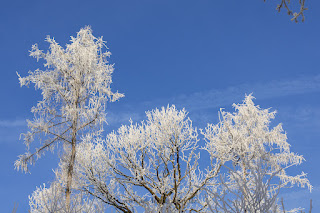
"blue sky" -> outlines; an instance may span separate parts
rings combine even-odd
[[[1,1],[0,14],[0,54],[1,62],[0,95],[1,99],[0,112],[0,192],[1,212],[11,212],[15,201],[19,204],[18,212],[26,212],[28,207],[28,197],[36,187],[53,179],[52,171],[57,165],[56,154],[49,153],[38,161],[31,169],[31,174],[24,174],[14,170],[13,163],[25,148],[19,138],[19,134],[27,130],[25,120],[33,117],[29,109],[41,99],[40,92],[33,89],[19,86],[16,71],[25,76],[28,71],[43,66],[27,55],[33,43],[38,43],[41,50],[49,47],[44,40],[47,34],[53,37],[62,45],[68,43],[71,35],[75,36],[81,27],[90,25],[95,36],[103,36],[112,54],[110,62],[115,64],[113,89],[125,93],[126,97],[116,103],[110,104],[108,110],[109,125],[105,128],[110,131],[118,127],[122,123],[128,123],[130,116],[135,122],[145,118],[144,111],[174,103],[179,108],[185,107],[194,123],[202,129],[208,123],[217,122],[217,111],[222,107],[232,111],[232,103],[240,103],[246,94],[253,92],[257,103],[263,108],[271,108],[278,111],[275,123],[282,122],[293,151],[303,155],[307,161],[291,172],[296,174],[302,171],[306,172],[315,189],[311,194],[303,189],[294,189],[295,193],[285,193],[288,207],[302,206],[307,208],[310,197],[314,200],[314,212],[320,211],[320,174],[319,167],[320,155],[319,151],[320,125],[320,39],[320,2],[305,0],[309,9],[306,13],[306,23],[293,23],[284,11],[280,13],[275,12],[276,2],[270,0],[265,3],[261,0],[248,1],[186,0],[155,0],[53,1],[42,0],[22,1]]]

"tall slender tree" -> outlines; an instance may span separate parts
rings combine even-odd
[[[27,172],[29,164],[33,164],[47,150],[54,150],[60,142],[63,148],[63,157],[67,162],[67,169],[66,174],[63,174],[65,181],[66,205],[69,209],[77,144],[82,136],[89,133],[99,132],[103,130],[103,125],[106,121],[106,113],[105,111],[107,102],[114,102],[125,95],[116,92],[112,92],[110,88],[112,81],[111,76],[114,70],[113,65],[108,63],[107,58],[112,54],[108,51],[103,51],[106,47],[105,43],[101,37],[97,38],[93,36],[90,27],[85,27],[78,32],[76,37],[71,37],[71,44],[67,44],[65,48],[61,47],[53,38],[47,37],[46,41],[50,44],[49,49],[46,53],[39,49],[37,44],[33,45],[29,55],[39,60],[42,59],[45,61],[43,70],[38,69],[34,71],[30,71],[28,76],[22,77],[18,74],[21,87],[33,83],[36,89],[41,89],[43,98],[39,103],[30,110],[34,115],[34,120],[27,120],[29,129],[28,133],[22,134],[27,148],[27,152],[19,157],[15,164],[16,169],[20,169]],[[40,145],[32,152],[30,152],[30,144],[37,139]]]

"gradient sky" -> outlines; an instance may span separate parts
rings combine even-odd
[[[52,180],[54,176],[52,170],[57,167],[57,152],[45,154],[31,169],[31,174],[24,174],[14,170],[13,164],[19,154],[24,153],[25,147],[19,139],[19,134],[27,130],[25,119],[32,119],[30,109],[41,98],[40,92],[33,89],[19,86],[16,70],[24,77],[30,69],[42,68],[42,64],[27,55],[33,43],[38,43],[40,49],[46,50],[48,45],[44,40],[48,34],[63,46],[83,27],[90,24],[96,37],[103,36],[112,54],[110,62],[115,64],[115,71],[113,77],[113,89],[123,93],[127,96],[118,102],[109,104],[107,132],[112,131],[131,118],[135,121],[145,120],[144,111],[174,103],[179,108],[185,107],[194,123],[200,128],[204,128],[206,124],[217,122],[217,113],[220,107],[230,111],[232,103],[240,103],[246,94],[252,93],[256,98],[255,102],[263,108],[271,108],[278,111],[274,124],[281,122],[287,134],[292,150],[304,156],[306,161],[300,166],[289,171],[293,174],[305,171],[314,187],[312,194],[304,189],[293,189],[294,193],[283,193],[288,207],[307,207],[310,197],[314,202],[314,212],[320,212],[320,172],[319,168],[320,156],[319,148],[320,132],[320,51],[320,2],[307,0],[306,22],[297,24],[291,21],[284,11],[278,14],[275,9],[277,1],[254,0],[250,1],[184,0],[143,0],[63,1],[59,0],[53,1],[42,0],[18,1],[13,0],[0,2],[0,54],[1,62],[0,95],[1,99],[0,112],[0,212],[11,212],[15,202],[19,204],[18,213],[27,212],[28,206],[28,196],[39,186]]]

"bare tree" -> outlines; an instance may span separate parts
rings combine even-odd
[[[46,40],[50,45],[49,50],[45,53],[39,49],[37,44],[33,45],[29,55],[38,60],[42,58],[45,62],[43,70],[38,69],[33,72],[29,71],[28,77],[21,77],[18,73],[21,86],[27,86],[31,83],[35,84],[35,88],[42,91],[43,100],[38,102],[31,110],[35,117],[33,121],[27,120],[30,131],[23,135],[27,150],[25,154],[19,156],[19,158],[15,163],[15,168],[28,172],[28,164],[32,164],[48,150],[53,150],[57,147],[59,142],[63,144],[63,156],[67,163],[67,171],[63,174],[66,197],[66,205],[69,209],[74,167],[77,145],[81,137],[85,134],[94,133],[98,131],[102,131],[106,118],[105,108],[108,101],[113,102],[124,96],[121,94],[111,92],[110,86],[112,82],[111,75],[114,69],[112,65],[108,64],[107,58],[112,54],[108,51],[103,51],[106,43],[100,38],[93,37],[90,27],[82,28],[78,33],[76,37],[71,37],[71,44],[68,44],[64,50],[54,39],[48,36]],[[34,152],[30,152],[30,145],[37,137],[40,145]]]
[[[291,16],[292,16],[292,18],[291,20],[296,22],[297,24],[299,17],[301,17],[301,21],[304,22],[305,18],[304,13],[304,11],[308,9],[308,8],[305,7],[305,0],[295,0],[292,2],[293,1],[291,0],[279,0],[279,4],[278,4],[276,9],[279,13],[282,9],[286,10],[287,14]],[[297,3],[298,3],[300,8],[299,9],[297,12],[293,12],[293,11],[290,6],[291,6],[292,3]],[[263,1],[266,2],[266,0]]]

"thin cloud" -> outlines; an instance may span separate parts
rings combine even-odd
[[[227,106],[231,106],[232,103],[240,103],[244,98],[245,94],[253,93],[256,98],[260,100],[309,93],[316,92],[320,92],[320,75],[309,76],[296,79],[266,82],[261,82],[249,84],[250,83],[224,88],[226,89],[213,89],[205,91],[192,93],[193,94],[182,94],[177,96],[160,99],[156,99],[139,103],[127,104],[123,105],[119,103],[118,108],[108,112],[107,121],[110,126],[118,126],[123,123],[128,124],[130,118],[135,122],[145,119],[145,111],[154,109],[156,107],[166,106],[169,104],[174,104],[179,107],[184,107],[188,111],[192,113],[195,120],[196,119],[202,117],[201,120],[207,122],[205,115],[207,109],[218,108]],[[19,127],[26,126],[26,120],[0,120],[0,127]],[[197,112],[199,116],[195,116]],[[198,113],[205,112],[200,114]]]
[[[244,84],[228,88],[221,90],[214,89],[207,91],[194,93],[189,95],[181,95],[172,99],[172,103],[182,104],[191,111],[192,110],[198,110],[211,108],[215,108],[223,106],[229,105],[235,102],[239,102],[243,99],[245,94],[254,93],[254,96],[260,100],[293,95],[309,93],[316,92],[320,92],[320,75],[305,77],[297,79],[280,81],[273,81],[265,83],[260,83]]]
[[[320,195],[320,186],[315,186],[312,191],[311,193],[306,189],[300,189],[298,190],[280,194],[279,197],[281,197],[284,199],[284,203],[287,209],[295,208],[300,207],[304,208],[306,210],[304,211],[309,210],[309,207],[310,199],[314,200],[312,201],[317,201],[317,199]],[[319,205],[317,202],[313,202],[312,204],[314,209],[319,209]]]
[[[137,122],[141,121],[144,117],[143,118],[144,114],[142,111],[141,113],[137,112],[121,111],[119,113],[111,112],[110,111],[107,115],[107,123],[112,127],[118,127],[122,124],[129,124],[130,119],[135,122]]]
[[[27,122],[26,124],[26,120],[0,120],[0,127],[9,127],[7,128],[17,127],[26,126]]]
[[[280,80],[268,82],[249,83],[225,88],[226,89],[213,89],[201,92],[197,92],[189,94],[183,94],[173,97],[151,100],[140,103],[124,104],[126,105],[119,104],[117,109],[108,115],[109,116],[108,123],[111,125],[118,125],[123,122],[127,123],[130,118],[134,121],[138,121],[145,118],[145,114],[144,111],[153,109],[157,107],[166,106],[169,104],[174,104],[179,108],[183,107],[192,114],[192,118],[197,119],[198,117],[203,121],[207,122],[211,120],[211,118],[207,119],[204,115],[208,113],[209,109],[216,109],[222,107],[230,106],[234,103],[240,103],[244,98],[245,94],[253,93],[256,98],[260,100],[289,96],[294,95],[311,93],[316,92],[320,92],[320,75],[310,76],[287,80]],[[218,112],[214,112],[215,116]],[[213,117],[211,112],[210,117]]]

